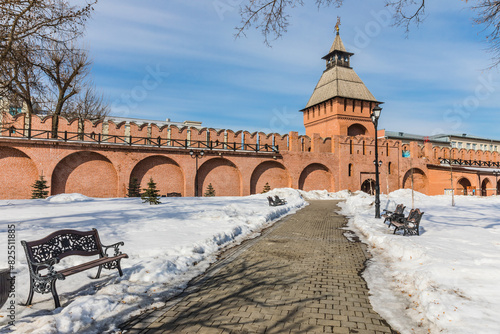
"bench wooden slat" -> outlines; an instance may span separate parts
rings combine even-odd
[[[59,271],[57,272],[61,274],[65,277],[93,268],[101,265],[107,263],[112,262],[116,260],[124,258],[128,258],[128,254],[121,254],[121,255],[114,257],[105,257],[84,263],[68,268]]]

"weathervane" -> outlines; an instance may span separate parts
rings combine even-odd
[[[337,22],[335,26],[337,36],[338,34],[339,36],[339,28],[341,24],[341,21],[339,16],[337,16]]]

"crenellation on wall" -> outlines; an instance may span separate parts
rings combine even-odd
[[[242,145],[243,139],[243,131],[241,130],[237,130],[239,131],[235,132],[232,130],[226,130],[227,136],[227,142],[230,148],[235,147],[237,148],[235,149],[240,149]]]
[[[138,141],[139,139],[146,138],[150,138],[150,136],[148,136],[148,132],[149,124],[147,123],[137,124],[134,122],[129,122],[128,127],[125,127],[128,128],[128,135],[126,130],[125,135],[125,136],[130,137],[132,137],[128,139],[133,141],[132,142]],[[140,141],[141,143],[144,141]]]
[[[320,152],[325,153],[334,153],[333,144],[332,138],[330,137],[326,138],[321,138],[320,147]]]
[[[311,138],[308,136],[304,135],[300,135],[299,137],[298,135],[299,147],[299,151],[302,152],[311,152],[312,142]]]

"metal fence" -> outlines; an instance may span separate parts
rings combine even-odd
[[[205,141],[185,139],[173,139],[158,137],[157,138],[147,137],[111,135],[92,132],[91,133],[79,132],[60,131],[53,139],[51,130],[22,129],[18,129],[14,127],[8,127],[6,128],[1,128],[0,136],[4,137],[33,139],[46,140],[57,140],[66,142],[77,141],[90,142],[100,144],[119,144],[131,146],[147,146],[171,148],[190,149],[196,148],[199,149],[214,150],[262,152],[279,153],[279,149],[278,145],[274,145],[254,143],[252,144],[240,142],[229,142],[206,140]]]

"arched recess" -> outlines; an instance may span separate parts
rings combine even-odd
[[[374,180],[372,179],[368,179],[364,181],[361,186],[361,191],[362,191],[371,195],[374,195],[375,191],[375,186],[376,184]]]
[[[198,192],[200,196],[203,196],[209,184],[212,184],[216,194],[216,196],[241,196],[241,174],[237,167],[230,161],[224,158],[214,158],[203,163],[198,170]]]
[[[326,190],[330,192],[333,191],[333,177],[331,171],[325,166],[318,163],[314,163],[307,166],[302,172],[299,179],[299,189],[307,191],[314,190]]]
[[[264,188],[265,184],[268,183],[271,189],[278,188],[289,187],[290,180],[289,173],[285,167],[280,163],[276,161],[265,161],[257,166],[253,172],[251,177],[250,186],[251,194],[261,193]]]
[[[161,195],[167,195],[167,193],[176,192],[182,194],[184,197],[185,181],[184,174],[177,162],[165,156],[155,155],[146,158],[137,163],[131,173],[129,182],[135,177],[141,185],[141,189],[146,188],[150,178],[153,178]]]
[[[490,191],[489,189],[491,185],[491,182],[487,178],[483,180],[481,186],[481,196],[488,196],[488,194]]]
[[[99,197],[103,198],[116,197],[118,194],[118,178],[117,173],[112,163],[104,156],[95,152],[77,152],[69,155],[59,162],[53,171],[51,189],[53,195],[64,193],[79,193],[91,197]]]
[[[354,124],[350,126],[349,125],[347,132],[348,136],[354,136],[361,135],[365,135],[367,131],[365,127],[363,125],[359,124]]]
[[[427,193],[428,187],[428,179],[425,173],[421,169],[417,168],[413,168],[408,170],[404,176],[403,181],[403,188],[411,189],[413,184],[413,189],[418,192]]]
[[[0,149],[0,187],[1,191],[0,196],[1,199],[24,199],[31,198],[33,188],[31,187],[39,177],[37,168],[35,164],[28,155],[17,149],[2,146]]]
[[[463,177],[458,181],[457,192],[458,195],[467,195],[468,193],[467,188],[470,187],[471,187],[471,183],[467,178]]]

